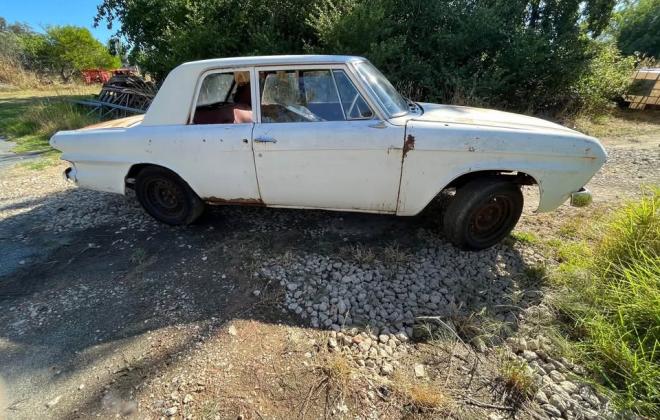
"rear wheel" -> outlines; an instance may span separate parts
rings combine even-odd
[[[204,203],[181,178],[172,172],[163,168],[149,167],[142,170],[137,176],[135,188],[137,198],[145,210],[154,218],[164,223],[172,225],[184,225],[192,223],[203,213]]]
[[[492,246],[499,242],[509,234],[518,222],[523,209],[523,197],[519,186],[509,181],[493,179],[494,180],[475,180],[458,189],[452,200],[449,204],[443,220],[444,233],[451,242],[460,248],[468,250],[481,250]]]

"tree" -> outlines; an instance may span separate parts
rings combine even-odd
[[[98,7],[95,23],[121,21],[120,33],[131,43],[133,57],[143,69],[160,79],[181,62],[204,58],[262,54],[318,52],[336,54],[355,54],[367,56],[410,97],[456,103],[484,104],[514,109],[552,112],[579,102],[576,84],[590,69],[590,63],[599,50],[591,47],[610,19],[616,0],[287,0],[105,0]]]
[[[626,5],[616,18],[616,35],[619,48],[626,54],[630,54],[639,53],[660,59],[660,0],[638,0]]]
[[[95,19],[97,25],[105,20],[111,29],[113,19],[121,21],[121,33],[132,46],[131,59],[158,78],[162,78],[174,67],[184,61],[224,56],[302,52],[305,44],[314,36],[313,29],[305,23],[312,6],[316,0],[139,0],[105,0],[98,8],[98,13]]]
[[[39,59],[41,67],[58,73],[64,82],[68,82],[73,75],[87,68],[118,68],[121,64],[119,58],[112,56],[103,44],[96,40],[86,28],[71,26],[54,26],[47,28],[44,38],[33,38],[26,44],[26,48],[32,49]]]
[[[588,68],[594,52],[590,45],[606,26],[614,5],[614,1],[589,0],[583,8],[580,1],[474,0],[441,1],[421,0],[381,0],[376,2],[365,0],[323,0],[310,18],[311,25],[316,29],[319,42],[316,51],[339,51],[367,56],[410,96],[446,102],[473,104],[487,104],[511,109],[555,112],[575,102],[575,85]]]

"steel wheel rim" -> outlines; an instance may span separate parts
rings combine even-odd
[[[497,238],[508,228],[508,222],[511,218],[515,207],[511,198],[505,195],[497,195],[492,197],[475,211],[471,218],[469,226],[469,232],[474,239],[481,242],[487,242]]]
[[[164,216],[170,218],[181,217],[185,212],[185,201],[183,192],[180,187],[173,182],[162,178],[147,181],[145,186],[146,198],[153,208]]]

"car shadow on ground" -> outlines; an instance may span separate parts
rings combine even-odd
[[[421,215],[413,218],[332,212],[238,207],[212,207],[196,225],[174,228],[151,221],[130,197],[71,189],[10,207],[23,210],[2,222],[0,244],[6,256],[0,277],[0,353],[0,374],[12,391],[12,384],[49,387],[92,368],[103,360],[161,330],[194,325],[195,334],[180,333],[175,343],[151,354],[153,347],[144,347],[145,356],[118,380],[126,393],[168,366],[168,358],[191,350],[200,334],[236,319],[249,319],[272,323],[324,328],[356,326],[390,332],[411,332],[410,317],[437,315],[450,320],[467,336],[477,334],[474,323],[497,326],[490,337],[499,337],[516,328],[517,316],[527,307],[540,302],[539,280],[529,275],[531,268],[518,247],[508,243],[480,253],[459,252],[440,237],[438,223],[443,204],[437,202]],[[103,405],[102,383],[78,408],[77,416]]]

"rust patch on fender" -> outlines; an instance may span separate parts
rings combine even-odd
[[[216,205],[235,205],[258,206],[265,206],[265,203],[261,199],[251,198],[234,198],[228,199],[216,197],[207,197],[203,199],[203,200],[211,204]]]
[[[405,159],[407,155],[410,150],[414,150],[415,146],[415,138],[412,134],[408,134],[404,142],[403,149],[403,159]]]

